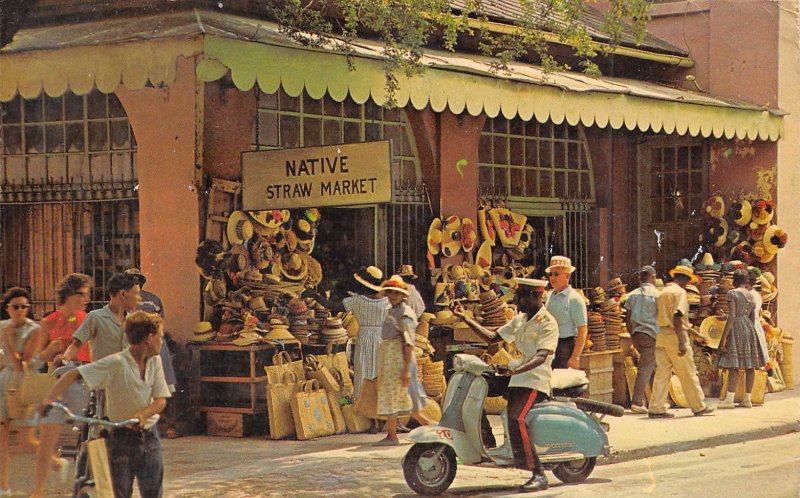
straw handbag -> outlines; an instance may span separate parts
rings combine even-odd
[[[488,414],[499,415],[504,408],[506,408],[508,401],[502,396],[498,396],[494,397],[486,397],[484,401],[484,409]],[[507,365],[513,359],[509,353],[504,349],[500,348],[494,356],[490,356],[487,352],[481,355],[481,359],[488,364],[502,364]]]
[[[377,419],[377,381],[374,379],[365,379],[362,383],[361,390],[356,400],[354,407],[354,412],[366,418]]]
[[[299,379],[304,378],[305,374],[302,360],[293,361],[287,351],[281,351],[272,356],[272,365],[266,366],[264,368],[266,375],[266,380],[267,384],[275,384],[282,383],[286,372],[293,371]]]
[[[765,396],[767,388],[767,372],[763,370],[756,370],[751,397],[752,404],[756,405],[760,405],[764,404]],[[739,374],[737,382],[736,390],[734,394],[734,402],[739,403],[744,399],[745,385],[745,370],[739,370]],[[722,375],[722,387],[720,393],[720,400],[724,400],[727,393],[728,375],[727,368]]]
[[[368,431],[372,423],[370,419],[357,414],[352,403],[350,403],[341,407],[342,412],[348,432],[354,434],[362,433]]]
[[[20,393],[19,388],[21,381],[21,376],[19,372],[12,372],[12,376],[8,381],[6,385],[6,389],[3,394],[5,401],[7,414],[10,419],[20,420],[27,418],[28,406],[24,405],[20,402]]]
[[[315,379],[302,383],[302,390],[292,395],[290,403],[296,432],[298,440],[305,440],[334,434],[335,430],[327,395]]]
[[[41,373],[26,368],[19,386],[19,401],[22,405],[31,406],[35,406],[39,404],[51,390],[57,380],[56,376],[46,373]]]
[[[276,383],[266,384],[266,393],[270,439],[281,439],[293,436],[296,433],[292,415],[291,402],[292,397],[301,388],[300,380],[293,370],[289,370],[284,373],[284,377],[280,383]]]
[[[337,369],[342,373],[344,385],[344,393],[347,395],[352,395],[354,387],[352,379],[350,375],[350,371],[346,353],[342,351],[333,354],[333,343],[329,343],[327,346],[325,355],[319,355],[317,358],[320,364],[326,366],[330,370]]]

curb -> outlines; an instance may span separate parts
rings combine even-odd
[[[678,441],[668,444],[648,446],[628,450],[616,451],[612,449],[610,456],[598,458],[598,465],[608,465],[675,453],[737,443],[786,435],[800,431],[800,420],[742,432],[716,435],[704,438],[687,441]]]

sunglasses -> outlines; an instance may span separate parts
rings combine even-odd
[[[24,309],[26,310],[32,307],[31,306],[30,304],[11,304],[10,307],[15,310],[20,310]]]

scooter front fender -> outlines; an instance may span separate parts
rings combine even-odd
[[[416,428],[409,433],[409,439],[415,443],[428,444],[443,444],[452,447],[455,451],[456,455],[466,464],[472,464],[481,462],[481,453],[475,449],[467,437],[463,432],[435,425],[428,425]]]

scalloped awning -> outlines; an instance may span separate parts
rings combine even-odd
[[[214,81],[229,75],[238,89],[250,90],[257,84],[264,92],[275,92],[280,85],[292,97],[305,91],[315,99],[327,94],[339,102],[349,96],[359,104],[369,99],[380,105],[386,103],[384,66],[380,58],[382,47],[373,41],[357,40],[353,60],[356,71],[350,70],[346,56],[336,48],[337,41],[329,39],[325,48],[311,49],[281,34],[277,24],[215,12],[194,10],[154,16],[118,18],[67,25],[21,30],[11,44],[0,50],[0,101],[9,101],[19,94],[28,99],[37,97],[43,91],[51,96],[61,96],[67,89],[82,95],[95,87],[108,94],[121,84],[136,90],[148,85],[168,85],[175,80],[176,57],[198,57],[197,76],[205,81]],[[546,73],[534,65],[512,63],[506,73],[492,72],[489,59],[474,55],[429,50],[422,59],[428,69],[422,76],[409,78],[399,76],[400,87],[395,96],[398,105],[476,115],[499,116],[593,126],[692,136],[778,140],[782,130],[782,112],[630,79],[593,78],[577,73]]]
[[[532,65],[513,63],[506,73],[493,73],[488,60],[482,57],[442,52],[428,52],[423,59],[428,68],[422,77],[399,77],[399,88],[395,97],[398,105],[422,109],[429,105],[436,113],[447,109],[456,114],[466,112],[474,116],[484,113],[492,118],[501,114],[507,118],[535,119],[541,122],[567,123],[648,132],[721,138],[777,140],[782,132],[782,112],[629,79],[589,77],[579,73],[547,73]],[[359,40],[353,62],[355,71],[349,69],[346,56],[340,52],[207,36],[204,40],[204,54],[196,72],[204,81],[214,81],[228,74],[238,89],[249,90],[256,84],[266,93],[275,92],[280,85],[290,96],[299,96],[304,89],[312,98],[320,98],[326,93],[339,102],[349,95],[358,104],[370,99],[380,105],[386,102],[384,68],[379,58],[380,47],[373,43]]]

